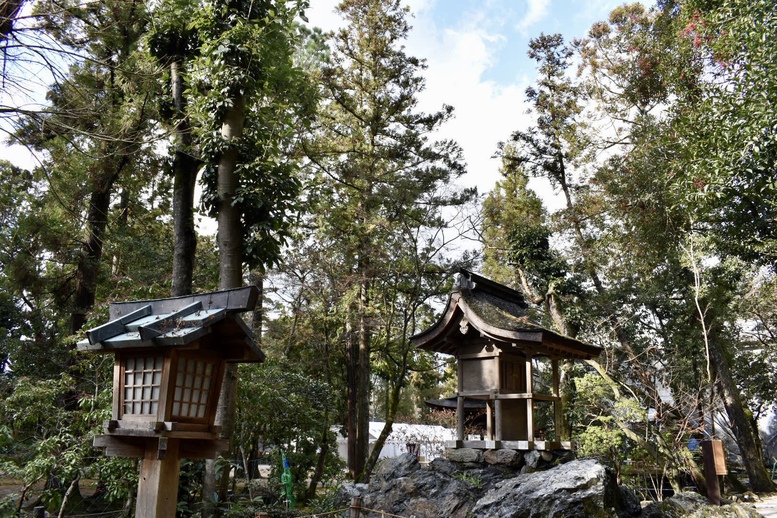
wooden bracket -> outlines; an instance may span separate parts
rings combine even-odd
[[[168,446],[168,437],[160,437],[158,441],[157,450],[157,460],[164,460],[167,452]]]

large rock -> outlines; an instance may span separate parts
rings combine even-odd
[[[529,473],[501,482],[476,503],[472,515],[487,518],[573,517],[615,517],[636,516],[640,509],[638,502],[627,500],[618,487],[612,472],[594,460],[580,460],[567,463],[546,471]]]
[[[367,508],[379,510],[402,516],[414,516],[418,518],[434,518],[443,516],[455,518],[463,518],[469,515],[470,509],[478,497],[478,487],[471,482],[476,478],[467,479],[451,462],[440,459],[434,461],[430,467],[423,470],[414,456],[406,454],[394,459],[385,459],[374,472],[369,485],[369,491],[362,495],[362,505]]]
[[[456,449],[449,449],[445,451],[445,457],[449,460],[453,462],[467,464],[477,464],[483,462],[483,454],[482,450],[470,448],[460,448]]]

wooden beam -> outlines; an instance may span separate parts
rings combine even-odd
[[[141,339],[145,341],[150,340],[164,334],[168,333],[173,330],[178,326],[184,326],[183,318],[202,309],[202,301],[196,301],[171,313],[165,313],[162,319],[160,314],[158,319],[142,325],[138,329]]]

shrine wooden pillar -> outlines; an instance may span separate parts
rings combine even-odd
[[[526,417],[527,439],[530,445],[534,440],[534,423],[533,400],[533,375],[532,354],[527,351],[526,356],[525,368],[526,372],[526,392],[527,396],[526,403]]]
[[[555,438],[556,441],[561,441],[560,432],[562,428],[563,418],[563,410],[560,395],[560,388],[558,359],[551,359],[552,373],[552,394],[555,399],[553,402],[554,410],[554,424],[556,437]]]
[[[495,439],[494,430],[494,414],[493,401],[487,400],[486,403],[486,438],[489,440],[499,440]]]
[[[465,441],[465,398],[460,395],[457,398],[457,437],[459,441]]]

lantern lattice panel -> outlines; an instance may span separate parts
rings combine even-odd
[[[124,404],[123,411],[125,415],[157,415],[158,409],[164,360],[162,356],[153,356],[151,357],[130,357],[125,359],[124,368]]]
[[[205,419],[209,400],[208,396],[215,374],[215,362],[200,359],[186,358],[180,357],[178,361],[173,403],[172,414],[175,418],[194,419]]]

